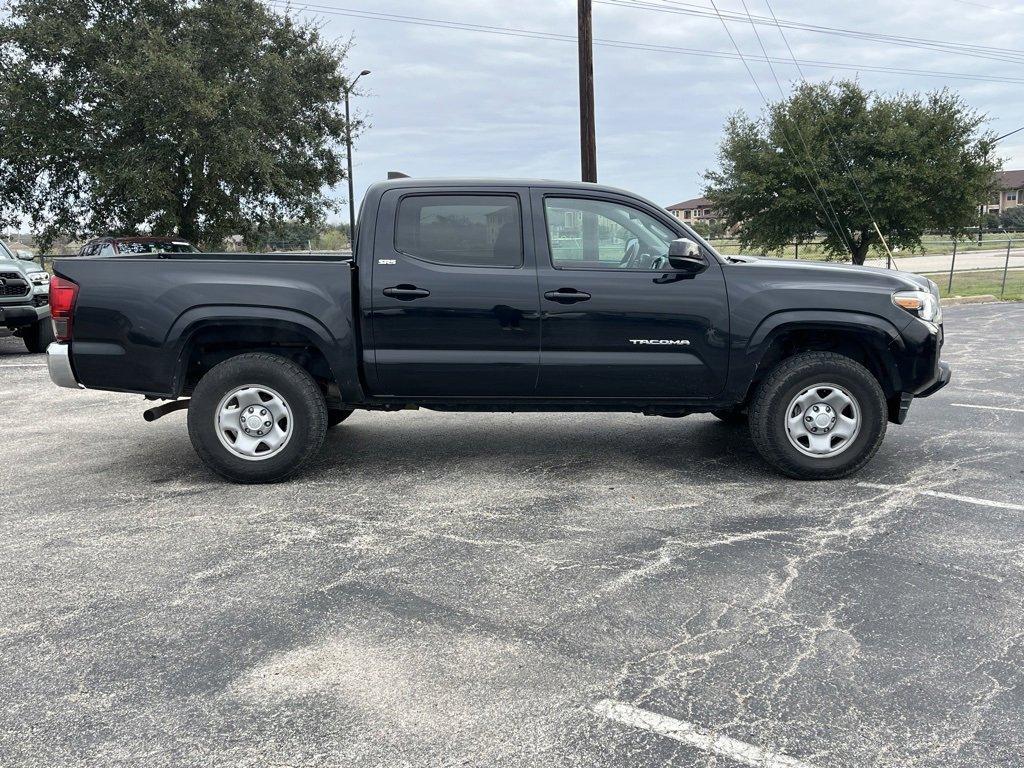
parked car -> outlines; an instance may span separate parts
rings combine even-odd
[[[90,240],[82,246],[79,252],[79,257],[106,257],[168,253],[184,254],[189,253],[198,253],[198,249],[190,243],[179,238],[165,237],[101,237]]]
[[[796,478],[838,478],[856,471],[873,457],[890,422],[903,423],[914,398],[928,396],[948,383],[951,368],[940,360],[943,330],[937,286],[921,276],[865,267],[725,256],[664,210],[630,193],[596,185],[531,181],[422,181],[406,179],[373,185],[364,199],[353,260],[324,255],[192,254],[56,261],[52,295],[57,342],[49,348],[50,375],[57,385],[139,393],[167,403],[147,411],[148,420],[187,406],[191,443],[210,468],[234,481],[263,482],[285,479],[320,449],[326,429],[342,422],[356,409],[395,411],[414,407],[446,411],[623,411],[673,417],[707,411],[726,421],[746,421],[760,455],[780,471]]]
[[[50,321],[49,298],[50,275],[40,266],[34,263],[31,253],[24,251],[15,255],[0,241],[0,327],[6,328],[22,338],[28,350],[35,353],[43,352],[54,339]]]

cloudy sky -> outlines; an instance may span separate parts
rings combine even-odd
[[[576,35],[576,0],[318,0],[310,5],[293,2],[291,12],[319,20],[328,37],[354,40],[349,60],[352,70],[371,69],[357,103],[373,125],[356,145],[356,201],[367,185],[396,169],[417,177],[458,175],[579,178],[576,43],[557,39],[533,39],[385,20],[383,16],[454,22],[553,35]],[[721,127],[728,114],[738,109],[757,113],[762,99],[740,61],[667,51],[641,50],[597,45],[595,59],[599,181],[631,189],[665,205],[700,194],[701,172],[714,165]],[[865,86],[885,92],[953,87],[973,106],[991,116],[991,128],[1001,134],[1024,125],[1024,55],[1009,63],[1000,52],[983,52],[986,58],[790,29],[785,33],[799,60],[837,63],[854,69],[806,66],[807,78],[858,77]],[[1014,0],[926,0],[835,2],[775,0],[771,6],[779,20],[1019,51],[1024,35],[1024,9]],[[594,0],[595,39],[727,53],[735,51],[719,20],[678,12],[711,9],[711,0]],[[1019,79],[1016,83],[873,71],[862,67],[883,67]],[[1024,131],[999,145],[1008,168],[1024,166]],[[730,28],[745,55],[761,53],[749,24],[730,21]],[[786,45],[775,28],[759,27],[768,54],[788,61]],[[764,93],[773,99],[779,92],[768,66],[754,61],[750,65]],[[785,88],[799,75],[792,62],[775,66]],[[742,0],[716,0],[721,12],[743,12]],[[752,15],[770,15],[765,0],[745,0]]]

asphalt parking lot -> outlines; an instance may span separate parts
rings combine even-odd
[[[19,339],[0,339],[0,394],[4,407],[0,598],[0,765],[662,766],[759,766],[775,768],[1022,766],[1024,754],[1024,304],[958,306],[945,312],[952,385],[930,399],[914,402],[907,425],[893,426],[878,456],[858,477],[831,483],[796,483],[773,474],[760,462],[744,431],[701,415],[677,420],[632,415],[358,414],[330,434],[324,453],[299,480],[269,488],[228,485],[207,472],[191,450],[182,412],[146,425],[141,397],[54,389],[40,356],[24,354]]]

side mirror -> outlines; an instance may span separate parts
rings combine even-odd
[[[30,251],[24,250],[18,250],[17,253],[19,259],[27,261],[34,261],[34,255]]]
[[[675,270],[692,274],[697,274],[705,270],[708,266],[707,262],[700,252],[700,248],[697,243],[687,238],[682,238],[671,241],[669,248],[668,259],[671,267]]]

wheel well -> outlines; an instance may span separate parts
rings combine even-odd
[[[887,361],[887,341],[880,334],[867,330],[832,328],[796,328],[782,331],[774,336],[760,361],[748,390],[746,400],[752,396],[758,385],[779,362],[800,353],[812,351],[826,351],[843,355],[861,364],[876,377],[887,399],[895,394],[894,373]]]
[[[182,396],[189,396],[202,376],[218,364],[237,355],[256,352],[274,354],[290,359],[311,374],[327,398],[329,405],[335,400],[340,402],[340,394],[329,364],[322,350],[303,332],[286,324],[231,324],[203,327],[190,336],[181,359],[180,377]]]

